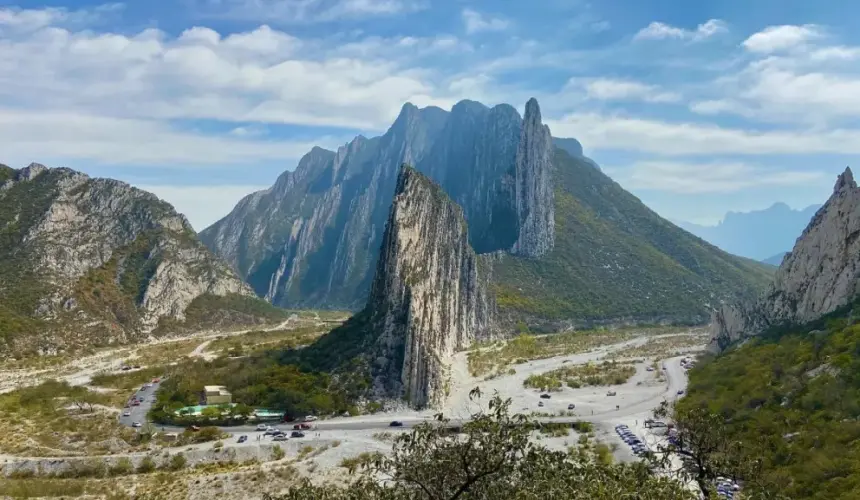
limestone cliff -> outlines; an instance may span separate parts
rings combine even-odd
[[[512,254],[538,258],[553,249],[555,224],[554,211],[554,192],[551,180],[553,145],[549,128],[542,124],[540,110],[537,100],[533,98],[527,101],[521,136],[516,155],[516,182],[515,186],[518,227],[518,237],[511,250]]]
[[[155,330],[163,318],[181,322],[185,320],[185,311],[196,298],[206,295],[226,297],[235,294],[251,297],[252,292],[227,265],[218,259],[198,241],[189,223],[169,205],[151,194],[114,180],[93,178],[66,168],[49,169],[37,163],[20,170],[0,166],[0,329],[9,350],[27,350],[27,343],[35,343],[43,351],[130,340]]]
[[[438,405],[445,397],[449,378],[450,361],[455,351],[468,347],[477,338],[487,337],[491,329],[493,307],[478,277],[477,257],[469,244],[467,224],[462,211],[434,182],[410,167],[404,165],[399,175],[368,307],[379,335],[376,343],[373,369],[375,386],[383,389],[386,394],[404,397],[415,406]]]
[[[721,348],[745,337],[758,334],[770,327],[812,321],[847,304],[856,297],[860,286],[860,203],[860,192],[849,167],[838,178],[831,196],[815,215],[796,243],[793,249],[783,260],[768,291],[755,302],[721,307],[713,314],[712,331],[715,347]]]

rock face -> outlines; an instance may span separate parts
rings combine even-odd
[[[527,103],[525,120],[508,104],[490,108],[473,101],[461,101],[449,113],[434,107],[421,109],[406,103],[391,128],[381,137],[369,139],[360,136],[334,153],[316,147],[301,160],[294,173],[285,172],[272,188],[245,197],[229,215],[200,233],[202,241],[243,275],[257,293],[277,305],[288,307],[321,307],[357,309],[366,303],[400,164],[409,163],[441,185],[462,208],[470,226],[472,245],[480,253],[516,248],[516,253],[528,256],[540,256],[553,246],[553,191],[551,185],[551,165],[552,137],[542,123],[538,103],[533,99]]]
[[[552,250],[554,243],[554,193],[551,181],[552,157],[553,148],[551,135],[548,127],[542,124],[540,110],[537,102],[533,97],[526,105],[524,121],[516,158],[516,208],[519,231],[518,238],[511,250],[512,254],[538,258]]]
[[[379,335],[374,345],[372,366],[375,387],[386,395],[405,398],[415,406],[436,406],[444,400],[450,377],[450,361],[455,351],[468,347],[476,338],[488,338],[492,329],[494,306],[479,275],[478,258],[469,243],[467,224],[462,210],[432,181],[412,168],[405,165],[400,172],[367,309],[374,329]]]
[[[0,316],[11,321],[41,320],[48,323],[40,330],[52,330],[58,346],[66,333],[72,332],[86,342],[87,331],[96,330],[107,332],[106,342],[121,341],[153,331],[164,317],[182,322],[186,309],[194,299],[203,295],[224,296],[234,294],[249,296],[253,293],[228,266],[217,258],[200,243],[186,219],[153,195],[118,181],[92,178],[68,169],[49,169],[37,163],[20,170],[0,166],[0,304]],[[11,331],[19,323],[5,323]]]
[[[860,191],[848,167],[838,178],[832,195],[814,216],[792,250],[783,260],[768,291],[754,303],[726,306],[715,312],[712,325],[715,345],[720,348],[748,336],[757,334],[770,327],[795,323],[804,323],[814,320],[847,304],[857,296],[860,285],[860,203]]]

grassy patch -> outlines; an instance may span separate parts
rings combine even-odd
[[[569,332],[540,336],[525,334],[505,342],[498,342],[479,344],[468,353],[469,370],[473,376],[480,376],[489,373],[505,373],[510,365],[524,363],[530,360],[541,359],[557,356],[574,354],[588,351],[601,346],[626,341],[638,336],[675,333],[684,329],[680,327],[650,327],[648,328],[629,328],[612,330],[602,329]]]
[[[711,335],[706,331],[700,330],[693,333],[676,335],[649,339],[644,345],[638,346],[632,346],[612,353],[612,357],[623,358],[643,357],[648,358],[665,358],[679,355],[692,349],[700,348],[708,343]]]
[[[0,436],[0,446],[6,453],[31,456],[54,456],[73,455],[82,453],[105,454],[118,450],[111,448],[119,444],[122,450],[133,449],[137,445],[135,432],[117,423],[116,414],[101,410],[99,405],[110,405],[110,396],[50,380],[40,385],[11,392],[0,396],[0,421],[4,422],[4,431]]]
[[[524,382],[523,386],[548,391],[561,390],[563,385],[573,388],[596,386],[618,385],[626,383],[637,371],[634,365],[609,361],[605,361],[601,363],[589,363],[582,365],[567,366],[544,373],[529,376]]]
[[[276,348],[291,349],[308,345],[330,330],[332,326],[326,327],[306,326],[293,329],[266,331],[253,331],[240,335],[230,336],[217,339],[208,346],[207,350],[229,356],[239,356],[246,355],[261,348]]]

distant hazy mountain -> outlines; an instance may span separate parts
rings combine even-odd
[[[779,262],[773,264],[778,266],[784,253],[790,251],[797,239],[821,205],[812,205],[802,210],[794,210],[784,203],[776,203],[767,209],[749,212],[728,212],[722,222],[715,226],[706,226],[685,222],[678,222],[681,227],[730,253],[762,261],[777,258]]]
[[[787,252],[782,252],[766,259],[764,259],[760,262],[778,267],[781,265],[782,261],[785,256]]]

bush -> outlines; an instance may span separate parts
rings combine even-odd
[[[285,453],[281,447],[282,446],[275,444],[277,445],[274,445],[272,450],[273,452],[273,456],[275,460],[280,460],[284,458],[285,457]]]
[[[148,473],[153,471],[156,469],[156,465],[154,461],[150,456],[145,456],[137,466],[137,473]]]
[[[133,464],[129,458],[124,457],[117,460],[113,465],[109,467],[108,472],[111,476],[117,476],[130,474],[133,470]]]
[[[186,458],[183,454],[179,453],[180,454],[173,455],[170,460],[168,467],[171,470],[176,471],[182,469],[186,466],[187,462]]]

